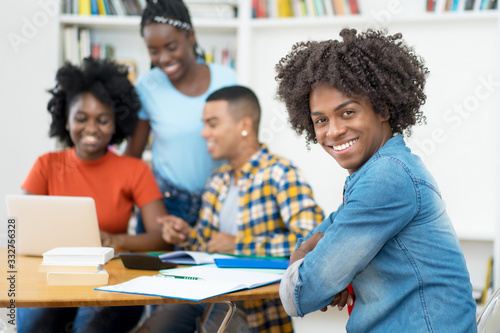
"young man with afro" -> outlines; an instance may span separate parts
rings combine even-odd
[[[472,288],[464,257],[437,184],[419,157],[411,153],[403,138],[416,123],[423,123],[425,119],[420,108],[426,100],[424,88],[428,70],[421,59],[402,39],[402,34],[388,35],[386,31],[369,30],[359,33],[351,28],[340,31],[341,40],[299,43],[277,64],[278,96],[287,106],[291,126],[300,134],[305,133],[307,139],[316,142],[348,172],[344,187],[343,200],[339,207],[298,246],[291,257],[291,263],[280,284],[280,297],[288,314],[300,317],[333,304],[336,295],[351,283],[357,299],[346,327],[348,332],[473,332],[477,331],[475,317],[476,307],[472,295]]]

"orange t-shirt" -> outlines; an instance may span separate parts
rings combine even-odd
[[[97,214],[100,229],[113,234],[127,232],[128,223],[135,203],[139,208],[162,197],[150,168],[142,160],[130,157],[117,155],[109,151],[100,159],[93,161],[84,161],[77,157],[74,148],[45,154],[37,159],[26,179],[22,185],[23,190],[40,195],[79,196],[87,196],[95,199]],[[70,215],[67,223],[71,222]]]

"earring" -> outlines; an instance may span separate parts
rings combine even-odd
[[[248,134],[249,133],[245,130],[244,129],[241,133],[243,137],[246,137]]]

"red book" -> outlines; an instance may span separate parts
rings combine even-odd
[[[351,13],[351,14],[356,15],[360,14],[359,9],[358,1],[356,0],[349,0],[349,5]]]
[[[95,43],[93,45],[92,43],[91,52],[92,58],[97,59],[99,59],[100,55],[100,48],[99,44]]]
[[[434,8],[435,2],[434,0],[427,0],[427,9],[426,7],[427,12],[434,12]]]

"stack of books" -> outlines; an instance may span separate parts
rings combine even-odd
[[[109,276],[104,266],[114,255],[114,249],[109,247],[58,247],[44,253],[42,262],[39,267],[39,272],[47,272],[47,284],[50,286],[60,286],[65,285],[69,286],[84,285],[107,285]]]

